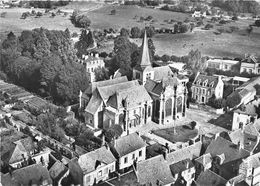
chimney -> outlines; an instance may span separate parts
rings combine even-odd
[[[97,54],[96,52],[95,57],[98,58],[99,56],[98,52]]]
[[[106,145],[105,136],[103,133],[102,138],[102,145],[100,146],[102,146]]]
[[[215,141],[219,136],[219,133],[216,133],[214,137]]]
[[[186,164],[186,169],[189,169],[189,161],[187,161]]]
[[[244,148],[244,147],[243,143],[239,141],[237,146],[238,150],[240,150]]]

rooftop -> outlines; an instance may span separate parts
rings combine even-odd
[[[207,171],[201,173],[196,181],[198,186],[219,186],[223,185],[224,186],[227,182],[227,180],[213,172],[214,171],[209,170],[205,170]]]
[[[136,133],[133,133],[126,136],[121,137],[115,140],[114,143],[114,147],[120,157],[121,157],[135,151],[140,149],[146,146],[146,144],[142,138]]]
[[[194,165],[190,159],[187,159],[180,161],[176,163],[170,165],[170,168],[173,175],[179,174],[180,173],[193,167],[194,167]]]

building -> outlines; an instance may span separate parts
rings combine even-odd
[[[49,173],[46,167],[45,167],[40,164],[34,164],[32,165],[18,169],[4,175],[1,174],[1,184],[3,184],[3,186],[11,186],[28,185],[47,186],[52,186],[52,181],[49,175]]]
[[[183,160],[178,162],[170,165],[170,169],[173,176],[176,181],[175,184],[178,185],[184,185],[188,186],[192,185],[193,180],[194,182],[195,176],[195,171],[196,173],[195,167],[191,160],[189,159],[185,159]]]
[[[210,169],[212,166],[212,158],[210,154],[208,153],[206,154],[204,154],[196,159],[195,160],[196,174],[196,178],[202,173],[200,172],[205,172],[205,171]]]
[[[90,186],[96,184],[109,178],[110,174],[111,173],[115,172],[116,168],[116,160],[112,153],[111,152],[108,146],[103,146],[103,147],[87,153],[71,160],[68,165],[69,165],[69,169],[72,176],[74,180],[78,182],[77,184],[79,184],[83,186]]]
[[[207,170],[201,173],[196,181],[196,185],[199,186],[217,186],[224,185],[222,186],[226,185],[227,182],[228,181],[214,172],[210,170]]]
[[[215,98],[218,99],[223,97],[223,94],[224,84],[220,76],[210,76],[202,75],[198,74],[195,79],[193,83],[191,88],[192,94],[192,98],[196,100],[196,102],[201,103],[207,103],[212,96],[215,95]]]
[[[207,68],[211,68],[219,70],[228,71],[232,70],[233,66],[239,63],[240,62],[236,60],[232,60],[218,59],[210,59],[206,62],[207,64]]]
[[[243,104],[239,107],[234,110],[233,111],[233,117],[232,126],[232,130],[241,129],[245,127],[245,125],[246,125],[253,122],[257,119],[258,116],[257,111],[256,109],[260,107],[260,99],[258,99],[250,102],[245,105]]]
[[[89,55],[82,55],[82,58],[80,59],[80,63],[83,64],[86,70],[87,74],[89,78],[89,81],[92,82],[96,81],[95,72],[96,69],[100,68],[104,68],[105,66],[105,65],[104,61],[102,57],[101,56],[100,58],[98,53],[96,54],[92,54],[92,53]]]
[[[241,61],[240,73],[246,72],[250,74],[260,74],[260,62],[259,58],[256,57],[252,55],[247,55],[244,57],[246,58]]]
[[[216,173],[227,180],[228,180],[237,176],[237,174],[238,170],[243,158],[247,158],[250,154],[251,153],[244,149],[244,147],[242,143],[235,144],[228,140],[221,137],[216,137],[216,139],[212,140],[208,147],[207,148],[205,154],[210,154],[212,158],[212,169],[210,169]]]
[[[193,12],[192,17],[200,18],[201,17],[206,17],[206,12],[198,11],[194,11],[194,14]]]
[[[69,170],[63,163],[58,160],[51,166],[51,168],[49,170],[49,174],[53,182],[53,186],[61,186],[61,183],[62,179],[69,175]]]
[[[112,141],[110,147],[111,145],[111,150],[114,155],[117,159],[117,169],[121,171],[127,170],[129,167],[140,161],[142,161],[146,159],[146,144],[144,140],[136,133],[133,133],[126,136],[122,137],[121,137]]]
[[[256,154],[250,156],[244,159],[243,160],[239,167],[239,174],[241,174],[245,176],[245,182],[249,185],[259,185],[260,183],[260,153],[256,153]]]
[[[255,78],[251,78],[251,79],[240,86],[236,88],[236,90],[227,97],[227,101],[231,101],[229,102],[233,103],[228,106],[232,108],[240,106],[242,104],[246,105],[246,104],[255,99],[255,96],[259,96],[260,94],[260,77],[253,77]]]
[[[169,123],[178,118],[184,117],[186,112],[187,92],[186,86],[186,82],[182,83],[178,78],[178,76],[174,76],[176,77],[171,77],[165,78],[158,82],[150,79],[147,80],[145,86],[146,90],[148,91],[150,95],[153,100],[153,121],[154,121],[160,124],[165,124]]]
[[[168,66],[152,67],[152,62],[151,64],[149,53],[147,35],[145,31],[141,49],[142,47],[142,51],[140,61],[133,69],[133,79],[137,79],[140,83],[141,85],[145,85],[147,80],[150,79],[156,81],[160,81],[164,78],[171,77],[173,76],[173,73],[170,67]]]
[[[159,155],[143,161],[137,163],[136,168],[136,176],[137,174],[138,183],[141,185],[148,185],[157,186],[155,185],[169,186],[173,185],[174,182],[175,184],[175,180],[173,177],[168,163],[163,156],[164,155]]]
[[[124,130],[124,131],[128,131],[131,127],[144,124],[151,121],[152,115],[152,100],[150,96],[144,87],[140,85],[137,80],[127,81],[126,77],[118,78],[106,81],[105,80],[106,84],[98,83],[92,95],[90,100],[85,108],[85,122],[89,125],[95,128],[101,128],[99,129],[107,128],[115,124],[120,124]]]

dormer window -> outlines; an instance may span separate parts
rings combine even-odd
[[[203,86],[207,86],[208,82],[208,80],[207,80],[203,82]]]
[[[201,84],[201,80],[198,80],[197,83],[197,85],[200,85]]]
[[[214,87],[214,83],[213,81],[210,85],[210,87]]]

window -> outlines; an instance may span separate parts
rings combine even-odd
[[[128,162],[128,158],[126,156],[124,159],[124,163],[127,163]]]
[[[205,94],[205,89],[201,90],[203,91],[203,94]]]
[[[142,150],[140,150],[139,153],[139,157],[143,156],[142,155]]]
[[[104,174],[108,174],[108,168],[106,166],[104,173]]]
[[[98,173],[98,177],[101,177],[102,175],[102,171],[101,169]]]
[[[92,124],[92,120],[90,118],[89,122]]]
[[[90,182],[90,176],[86,176],[86,181],[87,183]]]
[[[132,158],[134,161],[135,157],[135,154],[132,154]]]
[[[228,65],[225,65],[225,69],[228,69]]]
[[[149,106],[148,109],[148,117],[152,116],[151,115],[151,106]]]

